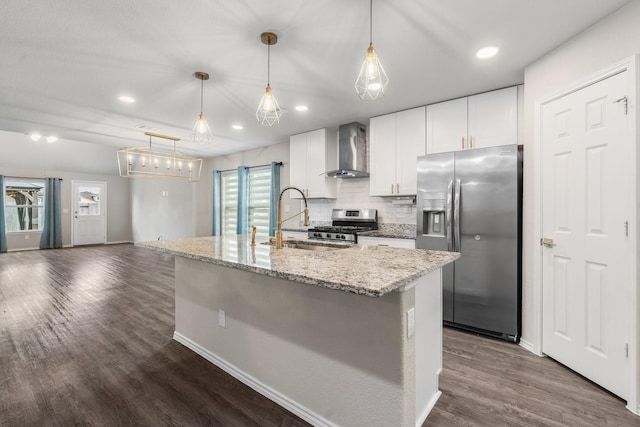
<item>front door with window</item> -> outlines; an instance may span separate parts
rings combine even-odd
[[[106,182],[79,181],[73,181],[73,246],[95,244],[102,244],[106,243]]]

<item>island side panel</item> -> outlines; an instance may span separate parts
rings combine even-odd
[[[416,374],[416,425],[421,426],[440,396],[439,385],[439,375],[442,369],[442,287],[441,282],[442,270],[439,269],[419,279],[419,283],[415,288],[415,318],[416,328],[415,332]]]
[[[203,262],[176,257],[176,337],[201,353],[224,369],[238,371],[247,383],[257,382],[259,391],[311,422],[355,426],[411,426],[415,425],[415,359],[414,338],[408,339],[406,332],[406,311],[415,305],[414,288],[403,292],[392,292],[379,298],[374,298],[290,281]],[[221,308],[226,314],[226,328],[218,327],[218,312]]]

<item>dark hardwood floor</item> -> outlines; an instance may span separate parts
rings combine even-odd
[[[172,340],[173,326],[173,257],[128,245],[93,247],[0,254],[0,426],[138,425],[145,426],[179,425],[184,426],[301,426],[307,424]],[[622,401],[551,360],[538,357],[514,345],[446,328],[444,338],[444,368],[441,380],[443,395],[423,426],[640,426],[640,419],[625,409]]]

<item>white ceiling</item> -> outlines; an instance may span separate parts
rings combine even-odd
[[[147,140],[138,125],[181,138],[180,149],[209,157],[287,141],[290,134],[355,121],[366,122],[372,116],[521,83],[525,66],[630,1],[626,0],[373,0],[373,41],[390,80],[387,96],[380,101],[360,101],[352,87],[368,46],[369,2],[365,0],[194,0],[186,2],[167,0],[56,0],[2,0],[0,34],[0,129],[23,133],[56,134],[59,138],[120,146],[145,144]],[[269,128],[257,124],[255,110],[266,85],[267,47],[259,41],[260,32],[272,30],[281,38],[271,51],[271,86],[281,106],[287,109],[279,125]],[[212,76],[204,85],[204,112],[216,139],[209,147],[196,147],[187,137],[200,109],[200,82],[192,74],[204,70]],[[474,57],[476,49],[493,44],[501,48],[499,56],[484,62]],[[136,104],[122,104],[117,98],[124,93],[137,98]],[[309,106],[309,112],[297,113],[293,107],[300,102]],[[245,126],[241,132],[230,128],[235,122]]]

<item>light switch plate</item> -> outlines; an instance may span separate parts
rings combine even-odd
[[[225,328],[226,326],[226,315],[224,310],[219,310],[218,322],[221,327]]]
[[[407,311],[407,338],[411,338],[414,335],[415,331],[415,310],[413,306],[412,308]]]

